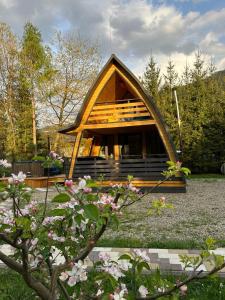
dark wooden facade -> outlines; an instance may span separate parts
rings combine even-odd
[[[161,172],[166,169],[166,160],[176,161],[176,153],[159,112],[153,101],[146,93],[136,78],[123,64],[115,55],[112,55],[99,75],[86,97],[80,111],[74,124],[60,131],[62,133],[76,136],[75,142],[68,173],[68,177],[75,179],[84,175],[90,175],[96,179],[103,175],[103,179],[102,184],[125,182],[128,175],[134,176],[134,184],[143,187],[153,187],[162,177]],[[177,177],[163,184],[161,188],[167,191],[185,191],[185,183],[182,177]]]

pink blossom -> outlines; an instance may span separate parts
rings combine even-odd
[[[69,276],[68,285],[72,287],[72,286],[76,285],[77,281],[77,277],[73,276],[71,276],[70,278]]]
[[[132,185],[132,183],[129,183],[128,185],[128,189],[133,192],[138,193],[140,190]]]
[[[52,151],[50,151],[49,155],[52,159],[56,159],[58,156],[58,154],[56,152]]]
[[[92,188],[85,187],[84,190],[83,188],[84,193],[91,193],[92,192]]]
[[[66,180],[65,182],[65,186],[71,188],[73,185],[73,181],[71,180]]]

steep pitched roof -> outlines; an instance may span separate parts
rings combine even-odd
[[[161,120],[162,123],[164,121],[163,120],[158,109],[157,108],[152,97],[149,95],[147,93],[140,82],[137,78],[122,62],[115,54],[112,54],[111,56],[102,69],[98,75],[95,81],[90,88],[85,98],[74,123],[58,131],[59,133],[63,133],[65,134],[75,129],[79,126],[83,114],[88,104],[91,95],[97,86],[102,76],[111,64],[118,66],[124,70],[125,70],[126,74],[132,79],[145,95],[148,100],[150,106],[154,109]]]
[[[176,158],[176,154],[174,145],[171,139],[170,135],[167,131],[166,126],[160,112],[157,107],[153,99],[146,91],[140,82],[137,78],[119,59],[115,54],[112,54],[111,56],[102,69],[98,75],[95,81],[92,85],[87,94],[79,111],[75,121],[74,123],[58,131],[60,133],[61,133],[65,134],[74,130],[79,126],[83,115],[91,97],[96,88],[103,77],[105,73],[108,69],[110,65],[114,65],[125,72],[126,76],[133,82],[135,83],[135,85],[143,96],[144,100],[146,104],[154,113],[157,117],[158,121],[163,129],[164,134],[166,135],[169,142]]]

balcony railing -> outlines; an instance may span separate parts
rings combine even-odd
[[[148,120],[152,118],[147,108],[144,103],[141,99],[127,99],[125,100],[117,100],[116,103],[111,102],[99,103],[95,104],[87,120],[87,124],[108,123],[128,121]]]

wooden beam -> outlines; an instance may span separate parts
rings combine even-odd
[[[158,181],[154,180],[150,181],[140,180],[132,180],[132,184],[137,187],[154,187],[157,183],[158,185]],[[181,181],[174,181],[170,180],[172,181],[167,181],[161,184],[159,188],[162,187],[184,187],[186,186],[185,182]],[[97,184],[104,186],[109,186],[112,184],[127,184],[127,181],[121,180],[104,180],[100,182],[97,182]]]
[[[72,179],[73,175],[73,173],[76,161],[77,156],[80,143],[82,134],[82,131],[81,131],[77,133],[76,139],[75,141],[73,150],[71,163],[70,168],[69,175],[69,179]]]
[[[121,122],[108,123],[96,124],[86,124],[81,127],[78,128],[81,129],[87,129],[110,128],[114,128],[119,127],[124,128],[122,127],[140,126],[144,125],[143,126],[155,124],[157,122],[154,120],[142,120],[144,121],[139,121]]]
[[[93,116],[89,117],[87,121],[95,121],[108,119],[113,118],[120,119],[127,118],[142,117],[146,117],[146,116],[150,117],[150,113],[149,112],[139,113],[123,114],[123,112],[112,112],[111,115],[97,116]]]
[[[120,156],[120,151],[118,139],[118,134],[114,134],[114,160],[119,160]]]

